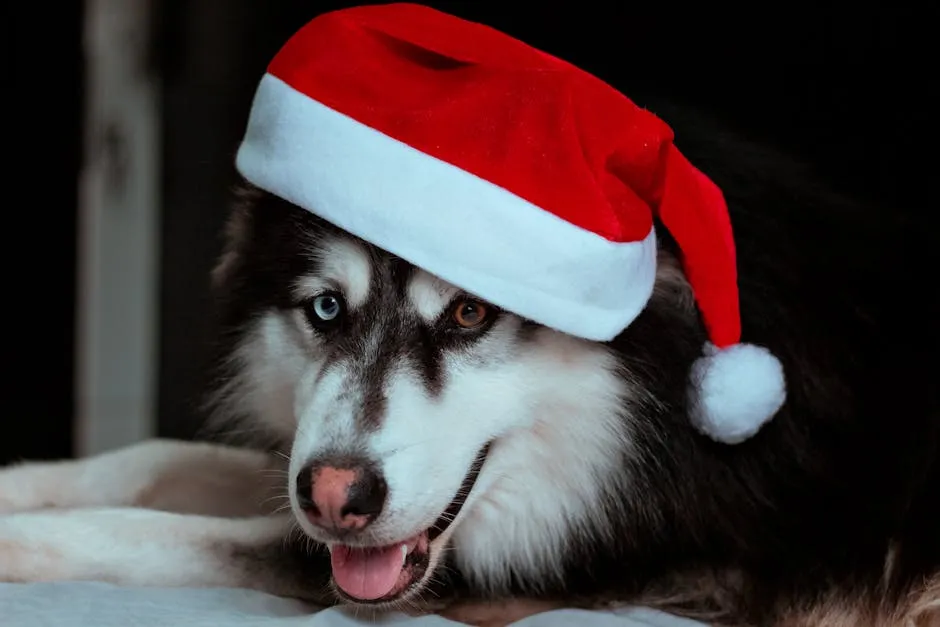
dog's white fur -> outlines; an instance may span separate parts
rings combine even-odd
[[[489,440],[499,438],[458,520],[431,546],[434,561],[452,534],[461,568],[480,585],[501,585],[511,574],[506,564],[546,578],[555,574],[570,530],[611,483],[602,479],[622,458],[626,443],[619,414],[624,390],[612,358],[604,347],[540,327],[530,349],[509,359],[510,340],[521,321],[508,315],[468,354],[449,355],[444,368],[460,385],[446,385],[440,398],[428,398],[420,381],[404,366],[394,371],[387,389],[387,411],[378,430],[368,438],[368,452],[380,462],[391,495],[384,514],[371,529],[376,544],[393,544],[429,528],[452,500],[480,448]],[[306,462],[353,439],[359,399],[342,393],[348,370],[343,360],[327,360],[301,314],[269,311],[239,351],[247,377],[230,385],[236,403],[248,402],[278,435],[292,441],[290,476],[295,476]],[[318,243],[317,254],[327,261],[318,276],[306,277],[297,283],[298,296],[308,296],[327,286],[341,287],[351,309],[361,305],[369,291],[372,272],[367,251],[343,238]],[[407,288],[409,304],[424,319],[437,319],[458,289],[431,275],[418,271]],[[308,522],[292,493],[293,510],[304,532],[317,540],[322,532]],[[359,348],[367,358],[383,340],[380,327]],[[460,517],[473,518],[472,534],[461,527]],[[571,415],[596,416],[594,421],[571,421]],[[525,508],[514,506],[520,499],[530,504]]]
[[[222,567],[214,539],[251,544],[269,542],[273,534],[286,533],[291,517],[270,515],[269,500],[295,488],[292,479],[307,460],[353,436],[355,400],[338,395],[348,367],[339,359],[326,363],[316,337],[299,312],[271,311],[261,317],[235,354],[242,372],[223,389],[221,407],[245,406],[269,431],[293,443],[286,473],[275,456],[203,444],[154,441],[79,461],[29,464],[0,471],[0,513],[10,514],[0,517],[0,580],[89,579],[164,585],[257,585],[236,568]],[[504,584],[512,574],[509,563],[521,574],[537,574],[546,580],[559,573],[566,542],[587,510],[611,489],[629,490],[609,480],[629,443],[621,413],[625,391],[611,354],[603,347],[540,327],[530,349],[508,359],[509,342],[522,321],[506,315],[471,352],[448,356],[443,367],[460,385],[445,385],[439,398],[429,398],[421,382],[403,365],[389,376],[386,415],[367,441],[369,452],[379,461],[390,491],[387,513],[373,526],[374,542],[390,543],[408,538],[432,525],[456,494],[479,449],[488,441],[499,438],[457,520],[432,545],[429,578],[445,544],[452,541],[462,570],[480,586]],[[351,240],[336,239],[319,244],[320,274],[301,278],[294,288],[303,297],[328,287],[341,290],[351,308],[365,302],[373,279],[368,252]],[[407,289],[408,305],[426,321],[440,316],[458,289],[434,276],[417,271]],[[293,520],[316,540],[320,531],[309,523],[290,492]],[[366,356],[382,343],[381,328],[360,347]],[[273,468],[282,493],[273,493],[263,473]],[[24,549],[43,559],[23,559]],[[590,421],[571,420],[574,415],[595,417]],[[82,509],[65,513],[48,508]]]
[[[256,451],[196,442],[183,442],[155,439],[117,450],[78,460],[21,464],[0,470],[0,515],[40,510],[127,506],[194,514],[230,517],[261,514],[269,505],[271,496],[277,494],[279,476],[269,474],[277,459]]]
[[[355,308],[362,306],[368,298],[372,284],[372,268],[367,250],[357,240],[333,238],[327,241],[318,242],[318,246],[310,251],[311,256],[317,259],[322,269],[318,275],[302,277],[295,288],[295,293],[299,300],[311,298],[324,291],[339,288],[350,307]]]
[[[244,572],[221,565],[215,547],[220,542],[253,544],[285,535],[291,526],[289,516],[275,514],[279,480],[276,460],[263,453],[209,444],[155,440],[80,460],[24,464],[0,471],[0,581],[102,580],[127,585],[216,586],[254,586]]]
[[[299,525],[308,537],[323,540],[298,507],[293,480],[299,468],[319,453],[364,433],[356,424],[355,386],[343,385],[351,369],[343,357],[329,356],[299,310],[269,310],[258,318],[234,353],[236,375],[222,390],[218,405],[225,418],[246,413],[278,440],[292,443],[287,456],[207,444],[155,440],[83,460],[26,464],[0,470],[0,581],[103,580],[121,584],[254,587],[276,595],[309,596],[302,579],[287,577],[251,552],[277,544]],[[603,517],[613,502],[630,502],[631,480],[622,459],[645,456],[633,443],[629,401],[630,385],[607,348],[536,326],[524,351],[508,352],[522,320],[507,314],[471,350],[450,352],[442,365],[449,381],[435,398],[405,363],[394,366],[386,386],[387,409],[364,441],[369,453],[376,459],[389,486],[388,511],[373,524],[373,543],[390,543],[410,537],[431,525],[453,498],[483,443],[496,440],[475,486],[456,521],[431,546],[429,578],[445,544],[452,544],[460,571],[481,589],[501,586],[515,573],[548,583],[560,573],[564,552],[592,511],[594,529],[605,527]],[[317,243],[320,273],[300,278],[293,287],[301,300],[328,288],[341,290],[351,308],[364,306],[376,281],[368,250],[351,240],[340,238]],[[442,316],[458,289],[420,270],[411,277],[403,304],[426,321]],[[523,599],[506,604],[451,607],[448,616],[476,624],[499,625],[554,607],[551,603],[528,603]],[[685,285],[673,262],[660,263],[658,290]],[[362,340],[358,355],[367,359],[382,346],[382,327]],[[914,607],[934,611],[938,584],[930,582]],[[842,610],[834,605],[824,616],[835,617]]]

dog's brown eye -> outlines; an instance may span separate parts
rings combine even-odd
[[[466,299],[462,299],[455,304],[452,315],[453,321],[459,326],[466,329],[472,329],[478,327],[488,320],[489,310],[487,306],[477,301]]]

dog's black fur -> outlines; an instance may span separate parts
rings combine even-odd
[[[737,623],[762,624],[820,604],[886,612],[940,573],[940,406],[936,381],[940,308],[934,293],[938,238],[912,229],[901,207],[871,207],[830,190],[805,167],[721,129],[711,121],[676,106],[649,105],[675,129],[678,147],[725,191],[736,236],[744,340],[769,347],[784,363],[789,395],[782,412],[752,440],[736,446],[717,444],[694,432],[686,415],[688,373],[706,338],[685,286],[678,284],[659,289],[645,312],[610,346],[620,355],[625,371],[647,394],[632,411],[639,419],[637,457],[625,454],[623,462],[638,487],[639,500],[609,502],[615,527],[572,539],[564,586],[518,580],[507,595],[551,598],[592,605],[609,601],[644,599],[675,611]],[[231,339],[259,307],[285,305],[286,280],[305,270],[296,232],[327,228],[310,215],[258,191],[247,195],[229,238],[228,264],[218,275],[223,336]],[[474,596],[452,569],[438,591]],[[664,248],[673,250],[666,231],[659,229]]]
[[[583,557],[568,579],[584,595],[603,588],[641,590],[657,579],[691,567],[715,574],[716,607],[729,601],[737,619],[761,624],[786,605],[807,603],[835,584],[850,598],[864,590],[896,597],[940,572],[940,419],[934,358],[938,350],[938,303],[928,286],[938,267],[935,242],[912,231],[898,208],[867,207],[830,191],[807,170],[781,156],[744,141],[678,108],[655,108],[674,127],[679,148],[725,191],[736,233],[744,340],[769,347],[783,362],[789,387],[787,405],[755,439],[732,448],[709,442],[688,430],[683,382],[703,340],[702,328],[659,299],[613,344],[634,376],[639,376],[656,401],[645,406],[644,460],[629,462],[649,498],[621,516],[626,525],[612,535],[623,542],[618,548],[599,547]]]

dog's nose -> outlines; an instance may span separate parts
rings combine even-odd
[[[387,495],[387,485],[383,477],[368,464],[335,465],[314,463],[301,470],[297,478],[297,501],[312,523],[325,529],[337,531],[357,531],[364,528],[379,516],[384,506]]]

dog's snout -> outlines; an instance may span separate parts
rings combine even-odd
[[[387,485],[383,477],[369,464],[349,464],[339,465],[314,463],[301,470],[297,478],[297,496],[299,504],[313,524],[328,530],[349,532],[363,529],[379,516],[384,506],[387,495]]]

